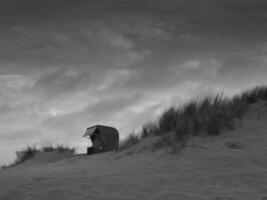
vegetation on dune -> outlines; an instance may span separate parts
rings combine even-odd
[[[16,162],[15,160],[15,165],[18,164],[22,163],[31,158],[35,156],[35,154],[39,151],[34,147],[32,147],[28,146],[28,147],[21,151],[21,156],[17,157]]]
[[[140,139],[139,135],[134,134],[136,133],[131,133],[127,138],[120,143],[120,145],[119,149],[122,150],[126,149],[138,143]]]
[[[236,120],[241,120],[247,112],[250,105],[262,101],[267,101],[267,86],[261,86],[241,93],[232,97],[226,97],[220,94],[212,98],[208,97],[201,101],[192,101],[179,107],[172,107],[163,112],[161,116],[156,121],[145,124],[142,129],[138,134],[132,133],[120,143],[120,150],[125,150],[137,144],[142,139],[149,137],[159,136],[159,139],[153,144],[153,148],[170,147],[173,151],[184,148],[188,138],[201,135],[219,135],[225,130],[235,130]],[[61,145],[54,147],[51,144],[40,149],[36,149],[35,147],[28,147],[21,151],[15,162],[10,165],[2,167],[3,168],[13,167],[14,166],[24,162],[33,157],[39,152],[75,153],[75,149]]]
[[[120,149],[123,150],[134,145],[144,138],[151,136],[160,136],[160,138],[154,145],[155,148],[166,146],[170,147],[174,150],[184,147],[188,138],[200,135],[219,135],[222,131],[235,129],[235,123],[236,119],[241,120],[247,112],[249,105],[261,101],[267,101],[267,86],[261,86],[241,93],[230,98],[220,94],[212,98],[208,97],[201,101],[192,101],[180,107],[172,107],[166,110],[159,118],[156,122],[144,125],[140,133],[136,135],[131,134],[123,141]]]
[[[14,163],[4,166],[2,166],[2,169],[13,167],[26,161],[27,160],[28,160],[34,157],[38,151],[35,147],[27,146],[27,147],[19,152],[19,156],[17,153],[17,157]]]
[[[68,147],[61,145],[57,145],[59,146],[54,147],[51,145],[47,145],[49,146],[42,147],[41,151],[42,150],[44,152],[52,152],[65,153],[69,153],[73,154],[75,153],[75,149],[73,148]]]
[[[51,145],[47,145],[49,146],[45,146],[39,149],[33,146],[28,146],[24,149],[20,151],[19,150],[19,154],[17,154],[17,157],[14,163],[4,166],[0,167],[3,169],[13,167],[26,161],[32,158],[39,152],[52,152],[65,153],[69,153],[73,154],[75,153],[75,149],[74,148],[70,148],[62,145],[57,145],[59,146],[54,147]]]

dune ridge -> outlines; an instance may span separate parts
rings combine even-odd
[[[144,137],[134,145],[130,146],[118,152],[110,152],[88,156],[70,156],[60,160],[55,157],[59,154],[48,152],[44,152],[21,164],[11,168],[0,171],[0,199],[8,199],[13,200],[20,199],[31,200],[40,199],[44,200],[87,199],[133,199],[152,199],[213,200],[267,200],[267,194],[267,119],[267,100],[260,100],[249,104],[243,118],[235,120],[235,130],[223,130],[219,135],[197,135],[187,139],[185,147],[180,151],[173,152],[171,146],[164,146],[155,149],[155,143],[161,139],[162,135]]]

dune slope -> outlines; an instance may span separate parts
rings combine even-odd
[[[200,137],[195,137],[189,140],[185,149],[179,153],[171,154],[167,153],[167,148],[154,151],[147,149],[156,138],[146,138],[135,147],[118,153],[112,152],[87,156],[67,157],[59,160],[50,158],[51,156],[38,155],[30,161],[12,168],[0,171],[0,200],[8,199],[33,200],[40,199],[44,200],[89,199],[154,199],[209,200],[267,200],[267,106],[262,102],[251,106],[250,110],[242,122],[238,123],[236,131],[228,131],[218,136]]]

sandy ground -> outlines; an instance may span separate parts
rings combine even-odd
[[[189,141],[186,149],[179,153],[173,154],[168,154],[165,149],[151,152],[145,148],[153,141],[150,137],[134,148],[126,151],[117,153],[113,152],[88,156],[81,156],[71,157],[60,160],[52,159],[57,156],[51,154],[41,155],[16,167],[0,171],[0,200],[68,200],[98,199],[127,200],[151,199],[166,200],[170,199],[183,200],[267,200],[267,116],[265,110],[255,107],[235,131],[227,132],[219,136],[209,137],[196,137]]]

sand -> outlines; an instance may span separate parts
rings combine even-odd
[[[146,148],[157,138],[148,138],[133,148],[119,153],[112,152],[87,156],[68,157],[58,160],[53,158],[57,155],[38,155],[33,159],[13,168],[0,171],[0,200],[65,200],[102,199],[127,200],[148,199],[169,200],[167,199],[183,200],[267,200],[267,117],[266,112],[256,105],[235,131],[228,131],[219,136],[209,137],[196,137],[191,139],[184,150],[180,153],[170,154],[167,149],[152,151]]]

